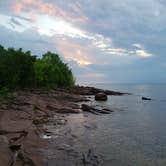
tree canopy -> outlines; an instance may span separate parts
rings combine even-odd
[[[66,87],[73,86],[75,82],[74,79],[71,69],[69,69],[68,65],[61,60],[58,54],[48,52],[42,55],[42,59],[36,56],[31,55],[31,52],[29,51],[24,52],[21,48],[17,50],[13,49],[15,48],[10,48],[6,49],[2,46],[0,44],[0,87],[5,87],[13,89],[14,88],[24,88],[39,87],[37,88],[44,87],[51,88],[62,87]]]

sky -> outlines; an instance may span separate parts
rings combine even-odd
[[[78,0],[0,0],[0,44],[6,47],[23,48],[23,50],[30,50],[35,55],[40,56],[47,51],[51,51],[60,54],[61,58],[70,66],[76,78],[76,82],[81,84],[86,83],[166,83],[166,59],[165,55],[166,49],[166,0]]]

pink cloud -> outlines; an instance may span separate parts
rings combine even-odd
[[[24,7],[22,3],[16,3],[13,5],[13,9],[15,13],[19,13],[23,10],[23,6]]]
[[[57,38],[55,42],[56,47],[58,51],[58,52],[62,53],[65,57],[66,59],[76,61],[78,64],[83,65],[91,64],[92,62],[91,58],[89,57],[92,57],[88,55],[90,55],[90,51],[88,47],[85,47],[75,42],[65,38],[61,39],[59,39]]]
[[[31,13],[32,11],[39,14],[44,14],[53,16],[62,18],[67,21],[71,22],[75,22],[77,23],[82,22],[80,23],[87,22],[88,18],[86,17],[78,6],[74,4],[70,4],[70,6],[75,13],[74,15],[73,12],[70,12],[59,7],[57,4],[47,3],[42,0],[21,0],[19,1],[15,1],[13,8],[14,12],[18,14],[22,12],[26,12],[27,11]]]

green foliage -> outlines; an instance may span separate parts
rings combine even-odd
[[[2,48],[2,52],[0,48],[0,84],[3,88],[3,86],[10,88],[27,87],[33,86],[34,80],[35,80],[34,63],[36,59],[33,55],[32,57],[31,54],[28,50],[28,52],[23,52],[22,49],[16,50],[12,49],[14,48],[10,48],[7,50],[1,47]]]
[[[10,92],[11,91],[7,88],[6,87],[2,87],[0,90],[0,96],[7,96]]]
[[[48,52],[41,57],[43,58],[36,58],[36,56],[32,56],[30,51],[24,52],[20,49],[16,50],[12,48],[4,49],[1,45],[0,48],[0,87],[5,87],[13,89],[14,88],[20,88],[39,87],[43,87],[50,88],[72,86],[74,85],[74,80],[73,75],[71,71],[68,67],[67,64],[63,63],[59,57],[59,55],[54,53]]]
[[[35,69],[37,80],[37,85],[47,87],[47,86],[51,87],[55,87],[59,86],[61,87],[70,86],[74,85],[74,79],[71,71],[68,67],[67,64],[63,63],[60,59],[58,55],[50,52],[48,52],[42,56],[42,59],[37,60],[35,64]]]

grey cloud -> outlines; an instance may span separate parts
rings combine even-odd
[[[15,25],[13,23],[9,22],[9,25],[14,29],[15,29]]]
[[[0,32],[1,40],[0,44],[6,47],[6,48],[11,47],[13,47],[17,49],[19,48],[23,48],[23,50],[31,50],[33,54],[35,54],[39,56],[45,52],[50,50],[56,52],[56,50],[54,46],[54,42],[53,44],[50,39],[45,36],[41,36],[37,33],[36,33],[35,29],[30,29],[20,34],[19,32],[14,32],[13,34],[13,31],[9,29],[7,29],[2,26],[0,26]]]
[[[12,17],[10,20],[10,24],[11,23],[18,26],[23,26],[23,24],[21,24],[21,22],[16,19]]]
[[[25,17],[16,15],[15,17],[28,22],[32,22],[34,21],[30,18]]]

